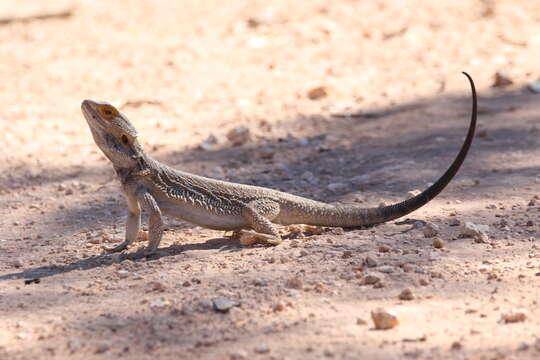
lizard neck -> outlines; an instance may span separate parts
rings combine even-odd
[[[122,184],[128,183],[128,180],[134,176],[138,176],[151,174],[154,170],[158,168],[159,162],[146,153],[142,148],[138,148],[137,155],[135,158],[136,162],[134,166],[128,167],[118,167],[113,165],[116,173]]]

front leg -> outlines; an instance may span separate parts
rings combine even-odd
[[[104,246],[102,247],[105,251],[110,252],[118,252],[122,251],[130,246],[134,242],[138,235],[140,227],[141,211],[138,200],[136,194],[127,193],[126,195],[128,208],[128,213],[126,226],[125,239],[122,243],[116,246],[112,247],[108,247]]]
[[[160,243],[162,237],[163,231],[163,223],[160,209],[156,201],[152,195],[145,190],[138,193],[138,200],[142,208],[149,213],[149,228],[148,233],[149,245],[145,250],[145,254],[148,255],[153,254],[157,249]]]

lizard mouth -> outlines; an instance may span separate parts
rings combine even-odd
[[[92,106],[90,101],[88,100],[84,100],[81,105],[81,109],[86,120],[89,124],[91,127],[97,125],[100,129],[104,131],[106,127],[103,121]]]

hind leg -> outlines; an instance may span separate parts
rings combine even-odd
[[[246,205],[243,211],[243,216],[254,231],[246,230],[241,230],[240,233],[244,236],[253,238],[256,242],[274,246],[280,244],[282,240],[276,227],[271,221],[273,219],[279,214],[280,209],[278,203],[270,200],[255,200]]]

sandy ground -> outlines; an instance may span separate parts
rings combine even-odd
[[[190,1],[56,1],[1,0],[0,37],[0,359],[540,359],[540,96],[526,87],[540,78],[540,4],[536,1],[350,1]],[[457,152],[465,134],[470,112],[469,87],[460,71],[468,71],[476,80],[480,95],[479,130],[468,159],[450,186],[432,202],[407,218],[435,223],[440,231],[434,238],[425,237],[423,227],[393,222],[367,230],[324,229],[318,234],[282,228],[286,240],[278,247],[244,247],[221,232],[204,229],[169,218],[159,254],[148,259],[131,256],[144,242],[122,254],[105,255],[100,248],[123,240],[125,205],[111,166],[95,146],[79,108],[82,99],[106,100],[120,107],[133,121],[147,150],[160,160],[191,172],[242,183],[262,185],[321,200],[353,202],[370,207],[403,199],[409,190],[422,189],[442,174]],[[369,313],[380,306],[398,317],[399,325],[391,330],[375,330]],[[461,237],[459,221],[490,226],[483,241]],[[249,142],[233,147],[225,135],[237,126],[245,126],[251,133]],[[500,319],[508,312],[522,312],[526,320],[508,324]],[[513,83],[493,88],[495,73],[502,73]],[[213,309],[216,298],[233,306],[224,314]],[[53,13],[67,9],[71,16],[31,18],[37,14]],[[408,287],[415,299],[402,301],[397,296]],[[334,116],[362,112],[371,116]],[[217,145],[207,144],[210,135],[218,139]],[[316,100],[309,93],[320,86]]]

